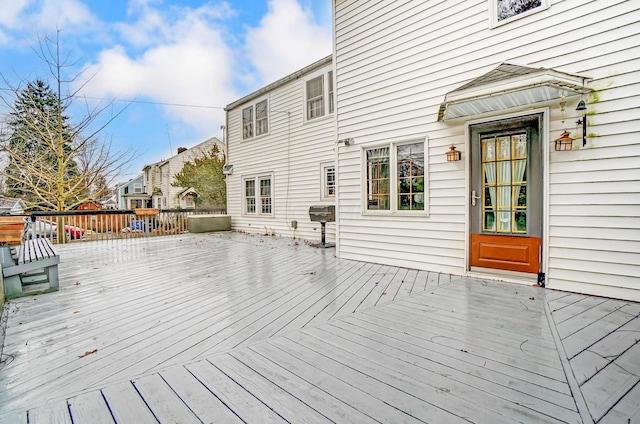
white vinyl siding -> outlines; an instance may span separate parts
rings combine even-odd
[[[292,78],[264,92],[257,92],[254,98],[249,96],[239,104],[228,108],[227,117],[229,153],[227,163],[233,166],[233,174],[227,176],[228,185],[227,206],[228,212],[232,217],[232,230],[263,234],[267,233],[287,237],[296,237],[311,241],[320,241],[320,226],[309,219],[309,207],[326,202],[333,203],[333,199],[322,198],[323,182],[321,164],[333,163],[335,142],[334,133],[334,123],[332,119],[306,119],[306,80],[314,75],[326,75],[332,68],[329,56],[301,75]],[[241,130],[242,108],[268,97],[270,114],[268,133],[243,143]],[[271,214],[260,215],[262,207],[268,208],[268,201],[259,199],[260,185],[256,180],[256,209],[258,213],[250,214],[245,213],[243,177],[271,176]],[[327,241],[334,241],[336,223],[327,223]],[[293,228],[292,221],[296,221],[297,229]]]
[[[580,97],[567,98],[565,123],[557,101],[535,106],[547,109],[548,126],[543,129],[546,156],[545,181],[545,267],[549,287],[640,300],[640,167],[640,131],[636,121],[640,113],[640,32],[638,3],[619,0],[603,1],[570,0],[543,2],[542,7],[506,20],[498,26],[491,27],[490,0],[462,0],[443,2],[345,0],[334,5],[336,93],[339,107],[337,139],[353,138],[362,149],[430,134],[425,160],[427,167],[429,216],[399,216],[361,213],[363,200],[361,149],[338,148],[338,182],[340,236],[338,253],[341,257],[457,274],[466,273],[467,225],[468,203],[466,157],[468,142],[464,122],[438,122],[437,113],[445,94],[495,68],[501,61],[551,69],[591,78],[588,85],[595,93],[586,96],[588,125],[587,147],[577,146],[574,151],[556,152],[548,146],[566,128],[576,138],[581,132],[572,115]],[[462,161],[447,163],[445,154],[452,143],[462,152]],[[508,110],[503,113],[522,112],[522,108]]]

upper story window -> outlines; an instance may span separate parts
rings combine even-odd
[[[242,138],[246,139],[268,133],[269,130],[268,125],[268,102],[266,98],[252,105],[242,109]]]
[[[333,72],[330,71],[313,77],[307,80],[305,84],[305,98],[306,120],[310,120],[333,113],[334,107]]]
[[[492,26],[496,26],[545,9],[549,7],[550,0],[489,0],[491,16],[491,22]]]
[[[268,120],[267,99],[256,103],[255,109],[256,107],[256,135],[260,135],[268,133]]]
[[[142,188],[142,184],[140,183],[134,183],[134,193],[141,193],[143,192]]]
[[[245,139],[253,137],[253,105],[249,107],[242,110],[242,125],[243,139]]]
[[[306,82],[307,110],[307,119],[312,119],[317,117],[324,116],[324,75],[321,75]]]
[[[365,187],[366,199],[365,210],[370,211],[426,211],[426,204],[427,194],[426,183],[425,142],[420,142],[393,144],[365,150]]]

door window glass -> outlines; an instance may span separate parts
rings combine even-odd
[[[481,141],[483,185],[482,218],[483,231],[510,234],[523,234],[527,232],[527,157],[528,143],[526,131],[521,133],[502,134],[497,136],[483,137]]]

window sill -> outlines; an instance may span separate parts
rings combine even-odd
[[[391,211],[383,210],[385,211],[370,210],[366,210],[361,213],[361,215],[366,216],[396,217],[419,217],[421,218],[430,216],[428,212],[423,210],[419,211]]]
[[[304,119],[303,124],[304,125],[320,122],[334,118],[334,114],[332,111],[332,113],[325,115],[324,116],[310,119]]]

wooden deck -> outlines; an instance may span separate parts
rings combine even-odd
[[[334,258],[334,249],[316,249],[290,240],[230,233],[96,242],[60,246],[60,291],[9,303],[3,363],[0,369],[0,423],[117,423],[288,422],[294,423],[417,422],[453,423],[552,422],[637,422],[640,412],[638,304],[550,291],[535,287],[485,281]]]

